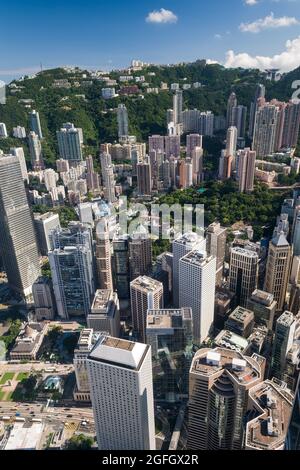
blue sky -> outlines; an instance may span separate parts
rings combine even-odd
[[[127,66],[133,58],[156,63],[173,63],[181,61],[190,61],[200,58],[213,59],[232,66],[277,66],[283,69],[291,69],[300,64],[300,0],[171,0],[157,1],[117,0],[113,1],[91,0],[72,0],[72,2],[27,0],[14,0],[14,2],[3,2],[1,6],[0,51],[0,79],[8,81],[12,78],[37,69],[42,62],[44,69],[61,65],[77,65],[85,67],[110,69]],[[262,60],[256,56],[264,56]]]

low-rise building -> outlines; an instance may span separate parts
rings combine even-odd
[[[25,360],[29,361],[36,360],[38,352],[42,344],[44,337],[48,330],[48,324],[44,322],[35,323],[34,322],[30,323],[26,323],[21,330],[15,341],[15,343],[10,353],[10,360]]]

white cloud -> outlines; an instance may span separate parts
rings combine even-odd
[[[295,17],[291,17],[285,16],[276,18],[272,12],[264,18],[259,19],[251,23],[240,23],[239,29],[243,32],[258,33],[264,30],[278,28],[283,27],[287,27],[300,24],[299,22]]]
[[[250,6],[254,6],[254,5],[258,4],[258,0],[245,0],[245,4]]]
[[[220,34],[216,34],[215,33],[214,38],[219,40],[222,39],[222,35]]]
[[[178,18],[172,11],[162,8],[159,10],[155,10],[149,13],[147,17],[146,18],[146,22],[151,23],[176,23],[178,19]]]
[[[285,45],[286,49],[282,52],[271,57],[265,56],[253,56],[247,53],[235,53],[233,50],[229,50],[226,55],[225,67],[230,68],[235,68],[239,67],[246,68],[256,68],[262,70],[273,68],[277,68],[284,72],[290,71],[299,67],[300,61],[300,36],[299,36],[293,40],[288,40]]]

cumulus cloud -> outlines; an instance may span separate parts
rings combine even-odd
[[[258,33],[264,30],[272,29],[276,28],[287,27],[299,24],[299,21],[294,17],[283,16],[276,18],[273,12],[269,13],[271,14],[263,18],[262,18],[250,23],[240,23],[239,29],[243,32]]]
[[[258,4],[258,0],[245,0],[245,4],[250,6],[254,6],[254,5]]]
[[[262,70],[273,68],[277,68],[283,72],[287,72],[299,67],[300,61],[300,36],[299,36],[293,40],[289,40],[286,42],[284,51],[271,57],[258,55],[254,56],[247,53],[236,53],[232,50],[229,50],[226,55],[225,67],[230,68],[235,68],[239,67],[246,68],[256,68]]]
[[[161,24],[168,23],[176,23],[178,19],[178,18],[171,10],[167,10],[163,8],[159,9],[161,10],[155,10],[149,13],[147,17],[146,18],[146,22],[151,23],[157,23]]]

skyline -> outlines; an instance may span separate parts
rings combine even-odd
[[[16,0],[14,15],[14,34],[11,36],[11,23],[5,21],[0,33],[0,40],[7,45],[2,53],[2,59],[0,67],[0,79],[8,82],[23,75],[39,71],[42,63],[43,69],[66,65],[76,65],[82,68],[110,70],[127,67],[132,59],[139,59],[145,62],[163,64],[189,62],[199,59],[205,59],[218,62],[228,67],[257,67],[261,69],[275,67],[285,72],[296,68],[300,62],[300,27],[299,0],[230,0],[230,4],[216,0],[211,0],[209,4],[188,0],[183,4],[179,0],[171,1],[148,1],[141,4],[133,0],[129,11],[123,1],[114,2],[114,7],[103,2],[74,0],[71,9],[55,0],[49,5],[42,5],[35,0],[29,3]],[[8,5],[2,5],[2,18],[9,18],[10,10]]]

